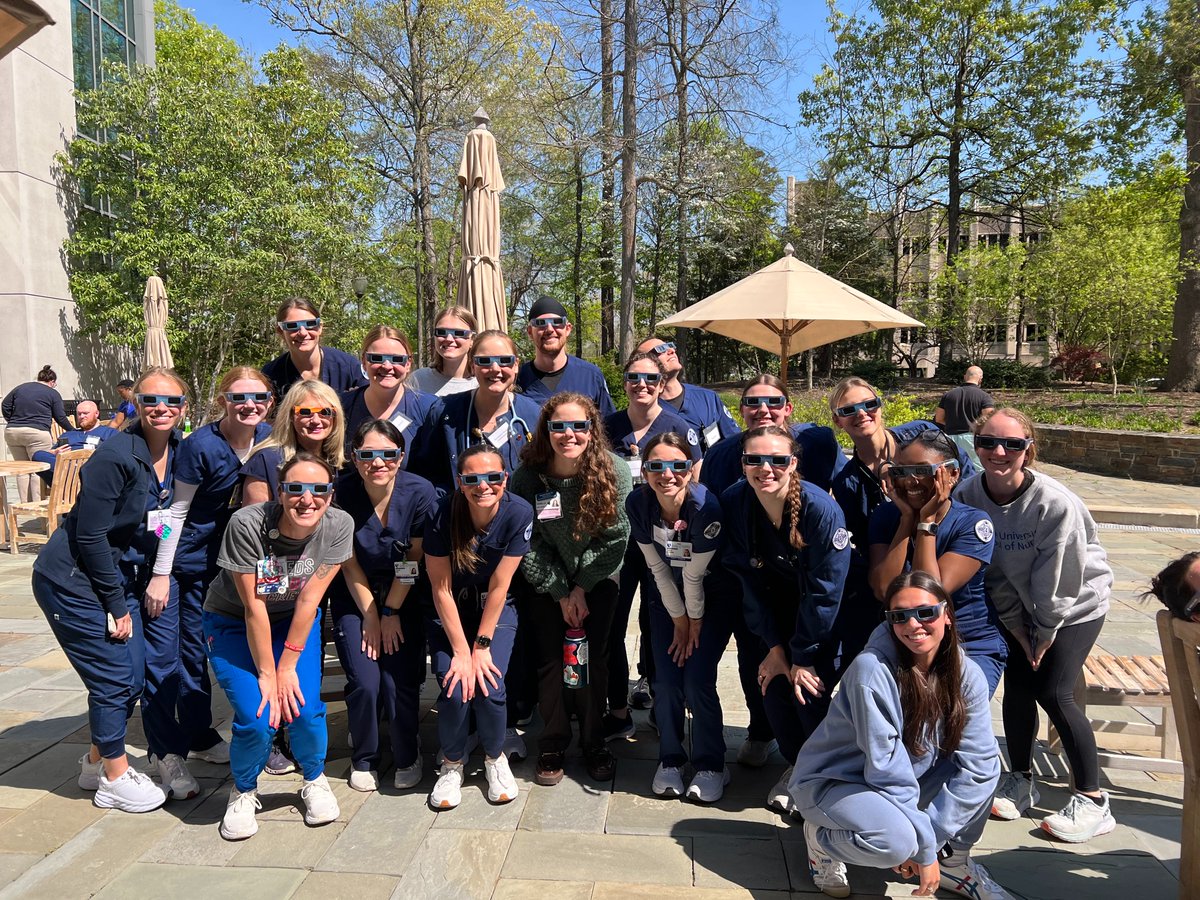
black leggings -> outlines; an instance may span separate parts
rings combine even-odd
[[[1099,768],[1096,743],[1091,724],[1075,701],[1074,688],[1089,653],[1101,631],[1104,621],[1103,617],[1059,629],[1038,670],[1034,672],[1024,651],[1005,628],[1004,634],[1010,648],[1004,676],[1003,721],[1009,751],[1012,772],[1029,772],[1038,722],[1037,705],[1045,710],[1061,738],[1077,792],[1094,792],[1099,790]]]

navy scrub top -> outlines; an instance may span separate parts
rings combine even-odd
[[[690,542],[694,553],[704,553],[718,550],[722,543],[722,507],[716,495],[701,484],[691,484],[681,509],[680,518],[686,524],[686,528],[670,536],[670,540]],[[640,544],[652,544],[663,562],[669,566],[682,599],[683,593],[682,567],[673,566],[667,555],[664,540],[669,525],[663,522],[657,496],[649,485],[641,485],[632,490],[625,501],[631,527],[631,539]]]
[[[456,598],[463,589],[471,588],[486,591],[495,571],[505,557],[521,558],[528,554],[533,528],[533,508],[527,501],[507,489],[500,501],[496,516],[483,533],[477,536],[476,553],[481,559],[475,572],[452,571],[452,592]],[[450,494],[439,500],[433,519],[426,529],[424,547],[425,555],[451,559],[452,529],[451,512],[454,495]]]
[[[385,582],[389,587],[395,575],[393,563],[407,558],[407,552],[414,540],[423,539],[438,501],[438,495],[432,484],[419,476],[402,470],[397,472],[389,502],[386,526],[379,519],[362,480],[356,472],[339,481],[337,493],[338,505],[354,519],[354,558],[366,575],[368,582],[373,588]],[[339,580],[341,589],[345,589],[345,580]]]
[[[700,386],[684,383],[681,405],[677,408],[673,402],[660,397],[659,403],[665,410],[676,413],[692,428],[696,429],[702,450],[706,451],[722,439],[739,434],[740,430],[737,423],[716,392]]]
[[[361,361],[356,357],[344,351],[322,346],[320,381],[331,387],[336,392],[341,393],[367,384],[367,380],[363,372]],[[262,366],[262,372],[269,377],[274,385],[275,395],[277,404],[292,385],[300,380],[300,374],[287,351]]]
[[[283,460],[283,455],[280,448],[272,446],[264,448],[253,453],[239,471],[239,477],[243,480],[247,477],[257,478],[267,483],[269,494],[268,500],[273,501],[278,500],[278,470]]]
[[[164,479],[160,482],[152,466],[149,475],[150,488],[146,496],[143,516],[135,531],[130,545],[120,559],[121,567],[127,578],[134,574],[134,567],[148,567],[153,565],[161,537],[146,528],[148,515],[152,511],[165,512],[174,501],[174,485],[183,433],[176,428],[172,433],[168,446],[166,473]],[[140,421],[136,427],[140,428]]]
[[[455,490],[458,454],[485,439],[500,455],[510,476],[520,464],[519,454],[528,443],[526,432],[521,422],[514,423],[514,417],[523,421],[531,433],[536,426],[540,412],[538,405],[520,394],[509,394],[509,409],[499,417],[500,424],[492,434],[508,432],[498,444],[474,434],[479,424],[474,407],[475,389],[437,398],[427,416],[428,425],[420,430],[419,440],[413,452],[412,469],[426,478],[445,493]]]
[[[577,357],[568,355],[566,363],[560,373],[542,373],[537,370],[532,361],[521,364],[516,379],[516,390],[540,407],[555,394],[563,392],[575,392],[591,398],[595,403],[602,420],[616,411],[602,370],[593,364]],[[543,380],[548,374],[558,379],[552,390]]]
[[[427,418],[436,401],[434,396],[417,391],[407,386],[389,420],[400,430],[405,442],[405,454],[400,468],[409,469],[414,447],[418,445],[418,432],[427,422]],[[374,418],[368,410],[365,397],[366,386],[338,394],[345,417],[346,457],[351,460],[352,451],[351,447],[354,435],[363,422]]]
[[[689,456],[694,462],[701,459],[698,431],[691,427],[672,410],[661,410],[639,442],[635,439],[633,426],[627,411],[619,411],[604,418],[604,428],[614,453],[626,459],[642,455],[642,450],[651,438],[658,434],[671,431],[681,436],[689,444]],[[632,449],[636,444],[640,452],[634,453]]]

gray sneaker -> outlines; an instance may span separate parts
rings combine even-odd
[[[1009,821],[1016,820],[1040,801],[1040,796],[1032,777],[1018,772],[1005,772],[1000,778],[993,800],[991,815],[997,818]]]
[[[1109,833],[1115,829],[1115,820],[1111,813],[1108,794],[1102,793],[1103,804],[1096,804],[1092,798],[1079,793],[1073,794],[1067,805],[1059,812],[1046,817],[1041,824],[1043,830],[1061,840],[1071,843],[1080,843],[1088,841],[1093,837]]]

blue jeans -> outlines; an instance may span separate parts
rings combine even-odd
[[[207,653],[218,682],[226,694],[234,713],[230,751],[230,765],[237,789],[243,792],[254,790],[268,758],[275,729],[270,727],[267,708],[260,717],[256,713],[262,700],[255,663],[250,652],[245,621],[205,610],[202,617]],[[318,609],[296,667],[300,690],[305,700],[298,717],[287,725],[293,754],[306,780],[313,780],[323,774],[328,740],[325,705],[321,699],[321,614]],[[278,664],[291,623],[290,618],[271,624],[273,658]]]
[[[70,584],[62,585],[51,582],[37,572],[32,573],[32,587],[36,601],[46,617],[63,651],[88,690],[89,721],[90,737],[104,759],[116,759],[125,753],[126,723],[143,691],[144,647],[139,615],[132,609],[133,635],[128,641],[118,641],[108,636],[106,610],[92,590],[88,575],[74,568]]]
[[[496,759],[503,750],[506,721],[506,694],[504,676],[508,669],[516,632],[517,617],[513,602],[510,597],[502,610],[490,647],[492,661],[501,673],[497,687],[488,686],[488,696],[484,696],[477,684],[474,699],[464,704],[461,684],[455,686],[453,694],[447,694],[444,685],[454,655],[440,619],[432,619],[429,629],[430,654],[435,677],[442,688],[437,699],[439,739],[443,753],[448,760],[461,761],[464,757],[469,728],[470,715],[473,710],[481,745],[487,757]],[[478,631],[479,614],[459,608],[465,638],[473,646]]]

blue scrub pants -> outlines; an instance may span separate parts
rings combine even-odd
[[[608,705],[609,710],[628,708],[630,666],[625,640],[634,597],[640,586],[641,600],[638,618],[640,635],[638,669],[639,675],[650,679],[653,690],[655,658],[650,650],[650,618],[647,595],[652,579],[642,551],[636,542],[630,538],[619,576],[617,600],[609,640]]]
[[[706,582],[706,597],[719,597],[723,606],[727,608],[729,626],[735,641],[739,681],[749,716],[747,739],[765,743],[771,741],[774,737],[766,712],[762,693],[757,680],[758,667],[764,655],[761,641],[751,630],[746,622],[742,600],[742,588],[739,579],[719,567],[715,567]],[[713,586],[710,590],[708,585],[711,580]]]
[[[348,716],[348,729],[353,741],[352,766],[357,771],[378,770],[380,762],[380,740],[379,715],[381,709],[387,717],[393,756],[397,768],[407,768],[417,760],[420,691],[425,677],[425,633],[420,598],[411,592],[399,613],[401,632],[404,639],[396,653],[380,653],[379,658],[372,661],[362,649],[362,615],[349,597],[336,596],[331,602],[334,625],[334,642],[346,676],[345,698]]]
[[[510,596],[502,610],[490,647],[493,663],[502,672],[496,688],[488,687],[488,696],[484,696],[477,684],[474,698],[468,703],[464,703],[461,683],[455,686],[453,694],[447,694],[444,685],[454,654],[440,619],[432,619],[429,629],[430,655],[435,676],[441,689],[437,699],[439,740],[445,759],[460,761],[464,758],[472,711],[482,747],[487,757],[495,759],[503,752],[506,720],[506,693],[504,675],[508,670],[517,629],[517,616],[513,601]],[[465,611],[460,607],[459,612],[465,637],[472,646],[479,629],[480,610]]]
[[[270,728],[267,710],[258,718],[257,711],[262,699],[255,663],[250,652],[245,621],[205,610],[203,614],[203,628],[208,656],[219,684],[226,694],[234,713],[230,751],[230,765],[237,789],[242,792],[254,790],[268,758],[275,729]],[[298,717],[287,725],[293,754],[306,780],[314,780],[324,772],[328,738],[325,703],[320,698],[321,676],[321,613],[318,609],[296,667],[300,688],[305,700]],[[282,654],[292,619],[285,619],[271,624],[273,657],[277,663]]]
[[[221,741],[223,737],[213,728],[212,689],[203,631],[203,605],[208,587],[215,576],[215,572],[198,574],[184,573],[177,575],[179,598],[179,640],[176,709],[178,721],[187,738],[189,751],[207,750]]]
[[[144,639],[144,687],[140,702],[148,752],[160,758],[167,754],[177,754],[185,758],[189,749],[189,740],[176,717],[177,700],[179,695],[180,600],[177,582],[171,578],[167,605],[157,618],[150,618],[142,603],[151,572],[149,566],[135,566],[123,564],[121,568],[125,579],[127,605],[134,619],[139,620]]]
[[[144,668],[144,646],[139,617],[133,610],[133,635],[128,641],[117,641],[108,636],[106,610],[94,593],[86,574],[74,568],[69,585],[54,584],[35,570],[32,577],[32,586],[35,598],[65,654],[88,690],[89,722],[90,737],[104,759],[116,759],[125,753],[126,724],[142,691]]]

